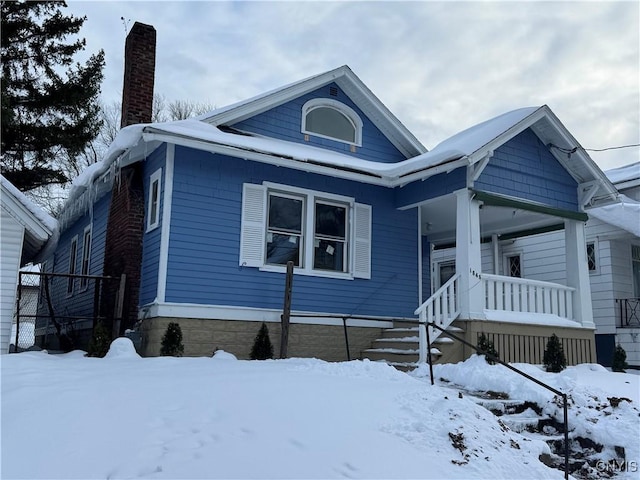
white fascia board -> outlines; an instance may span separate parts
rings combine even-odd
[[[151,140],[158,140],[200,150],[207,151],[258,162],[300,170],[312,173],[316,173],[386,187],[394,187],[393,183],[383,177],[348,171],[301,160],[284,158],[248,149],[244,149],[232,146],[228,146],[202,140],[186,137],[160,133],[145,133],[143,138]]]
[[[146,132],[142,135],[145,141],[159,141],[238,158],[314,173],[390,188],[402,186],[417,180],[424,180],[434,175],[444,172],[449,172],[457,168],[468,164],[467,156],[434,166],[421,169],[404,176],[389,176],[361,173],[314,162],[312,159],[307,160],[287,158],[259,151],[226,145],[186,136],[160,132]]]
[[[346,82],[338,78],[336,82],[350,97],[356,97],[361,96],[365,99],[364,105],[360,105],[358,101],[352,99],[361,109],[367,116],[387,137],[407,158],[413,157],[428,152],[426,148],[375,95],[354,73],[348,70],[345,75],[351,82]]]
[[[202,121],[216,126],[231,123],[236,123],[280,105],[325,85],[333,81],[339,76],[343,75],[346,67],[342,66],[330,71],[314,76],[257,96],[229,109],[206,118],[202,118]]]
[[[405,156],[409,158],[428,151],[420,142],[365,85],[346,65],[338,68],[284,87],[278,90],[260,96],[208,118],[202,120],[207,123],[217,126],[236,123],[276,107],[335,81],[339,86],[365,114]]]
[[[10,193],[9,190],[2,186],[2,208],[27,230],[32,235],[40,241],[46,241],[54,233],[45,225],[27,208]]]
[[[139,319],[142,320],[159,317],[170,318],[185,318],[210,320],[245,321],[276,323],[281,323],[282,310],[220,305],[210,305],[167,302],[163,303],[155,303],[143,306],[139,312]],[[347,326],[358,327],[392,328],[394,319],[389,317],[372,316],[370,320],[350,318],[348,314],[338,314],[319,312],[291,311],[290,322],[300,324],[314,324],[343,326],[343,318],[346,318]],[[415,320],[415,318],[407,318],[406,320]]]
[[[479,149],[469,155],[469,164],[472,165],[483,160],[487,155],[493,152],[498,148],[531,126],[545,116],[545,106],[539,108],[532,113],[509,128]]]
[[[568,146],[578,147],[576,152],[571,155],[571,162],[574,162],[573,158],[576,157],[587,170],[592,177],[588,179],[580,179],[571,167],[570,159],[561,155],[559,156],[552,151],[554,155],[578,183],[585,183],[592,180],[598,181],[601,190],[603,190],[601,197],[615,198],[617,191],[615,187],[602,171],[595,163],[584,149],[557,117],[549,107],[544,105],[544,116],[554,128],[557,133]]]

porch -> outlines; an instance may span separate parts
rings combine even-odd
[[[508,360],[540,363],[547,339],[554,333],[562,340],[570,363],[595,362],[594,330],[584,228],[587,217],[583,213],[554,208],[501,195],[467,189],[462,189],[418,205],[420,226],[420,253],[428,258],[420,258],[420,269],[429,269],[427,276],[421,270],[418,277],[429,285],[420,285],[419,290],[426,299],[420,298],[421,304],[415,311],[420,321],[403,338],[406,346],[413,340],[418,363],[427,361],[427,344],[431,345],[431,355],[443,361],[459,361],[471,354],[460,347],[452,348],[442,338],[438,329],[425,327],[432,323],[446,330],[453,330],[476,345],[479,334],[484,333],[498,345]],[[555,231],[564,231],[564,252],[552,252],[562,260],[563,266],[554,265],[555,275],[561,281],[548,281],[548,270],[537,265],[527,271],[521,264],[505,264],[502,249],[508,240]],[[449,248],[452,256],[451,277],[446,280],[436,273],[432,259],[435,249]],[[539,263],[559,264],[559,260],[542,258]]]

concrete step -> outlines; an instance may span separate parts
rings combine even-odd
[[[373,349],[368,349],[363,352],[363,357],[373,361],[385,361],[388,363],[415,363],[419,360],[418,350],[399,349],[385,348],[384,349],[378,348],[371,348]]]
[[[419,337],[399,337],[397,338],[383,338],[375,340],[372,347],[376,349],[385,348],[404,349],[419,350]],[[443,338],[437,338],[431,345],[440,345],[454,343],[451,339],[445,337]]]
[[[396,328],[384,329],[382,333],[382,338],[397,338],[414,337],[418,337],[419,334],[418,327],[411,328]]]

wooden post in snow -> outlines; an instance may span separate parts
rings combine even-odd
[[[120,327],[122,319],[125,292],[126,278],[126,274],[121,274],[119,288],[117,293],[116,298],[114,313],[114,319],[112,333],[112,338],[114,339],[119,337],[120,333]]]
[[[287,264],[284,298],[284,304],[283,313],[281,317],[281,333],[280,356],[281,359],[287,358],[289,325],[290,317],[293,277],[294,265],[293,261],[288,261]]]

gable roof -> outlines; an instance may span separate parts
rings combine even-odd
[[[1,208],[25,228],[25,232],[22,256],[21,265],[34,261],[38,255],[43,249],[49,240],[58,231],[58,225],[56,220],[44,211],[41,207],[37,206],[4,177],[0,174],[0,200]]]
[[[531,128],[580,186],[581,205],[599,205],[617,201],[617,190],[547,106],[522,108],[498,116],[462,131],[438,144],[433,150],[427,151],[347,67],[343,66],[235,104],[192,119],[161,123],[130,125],[119,132],[102,161],[86,169],[73,183],[68,200],[59,217],[62,230],[108,190],[117,169],[141,160],[163,142],[260,162],[393,188],[461,167],[478,163],[491,156],[493,151],[526,129]],[[223,130],[217,127],[243,120],[331,82],[336,82],[366,114],[375,117],[380,125],[409,151],[417,152],[409,159],[394,163],[383,163],[370,161],[308,145],[251,134],[238,134]]]
[[[582,205],[616,201],[618,191],[611,182],[595,163],[588,154],[547,105],[539,107],[531,107],[515,110],[498,116],[469,128],[445,140],[430,152],[429,155],[438,150],[457,149],[467,157],[469,164],[476,164],[492,153],[496,149],[525,130],[530,128],[549,149],[556,159],[585,191],[580,193]]]
[[[336,83],[388,139],[394,146],[408,158],[424,153],[428,150],[417,139],[370,90],[353,72],[348,66],[344,65],[335,69],[313,76],[259,95],[254,97],[213,111],[195,118],[215,126],[231,125],[276,107],[331,83]]]

